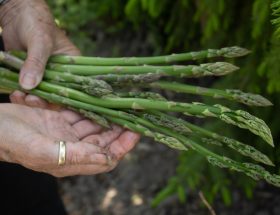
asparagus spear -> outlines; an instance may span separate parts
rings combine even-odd
[[[108,121],[107,119],[106,121],[106,118],[98,114],[93,112],[94,111],[87,111],[87,110],[71,108],[72,109],[76,110],[75,111],[80,113],[87,118],[102,126],[102,127],[110,129],[111,127]]]
[[[229,169],[237,171],[242,172],[256,180],[264,179],[265,180],[269,183],[275,186],[280,186],[280,177],[279,175],[271,174],[262,167],[258,165],[250,163],[243,163],[237,162],[227,157],[218,155],[209,150],[197,143],[198,141],[195,142],[194,140],[186,138],[186,137],[167,129],[166,131],[169,135],[174,137],[188,147],[194,150],[200,154],[206,157],[209,162],[210,163],[221,168],[229,168]],[[109,117],[107,118],[116,123],[127,127],[135,131],[136,131],[134,127],[129,125],[130,124],[125,121],[115,118]],[[154,130],[158,130],[162,131],[160,127],[156,127],[157,128]]]
[[[133,75],[127,74],[115,74],[101,75],[91,76],[92,78],[100,80],[103,80],[111,84],[121,86],[121,85],[134,84],[136,83],[137,84],[149,83],[154,82],[165,76],[165,75],[158,73],[145,73],[143,74],[137,74]]]
[[[114,93],[119,97],[127,97],[138,98],[142,98],[152,100],[163,101],[167,101],[166,98],[165,98],[160,94],[152,92],[116,92],[118,93]]]
[[[240,47],[235,46],[231,47],[227,47],[220,49],[211,49],[199,51],[190,52],[178,54],[174,54],[162,56],[144,57],[123,57],[119,58],[91,57],[73,56],[69,56],[57,55],[50,58],[49,62],[54,63],[70,64],[85,65],[99,65],[103,66],[108,65],[106,66],[113,65],[111,66],[120,65],[132,65],[155,64],[161,64],[172,63],[181,61],[196,60],[210,58],[218,57],[233,58],[240,57],[246,55],[250,53],[250,51]],[[18,51],[11,51],[12,54],[21,58],[24,59],[26,58],[26,53]]]
[[[105,82],[97,80],[95,79],[104,79],[114,83],[114,85],[120,85],[129,81],[129,83],[147,83],[158,79],[162,75],[158,74],[131,75],[117,75],[113,74],[105,75],[98,75],[91,78],[69,74],[61,73],[49,70],[47,70],[45,74],[45,78],[58,81],[64,81],[68,82],[81,83],[85,92],[100,97],[105,95],[112,94],[113,91],[110,85]],[[259,106],[272,105],[269,101],[259,95],[249,94],[245,94],[240,91],[234,90],[228,90],[224,91],[216,89],[209,89],[189,86],[177,83],[170,83],[161,81],[151,84],[152,87],[161,88],[178,91],[176,92],[194,93],[202,95],[210,95],[214,97],[221,97],[239,101],[246,104]],[[132,72],[136,68],[135,72],[140,72],[146,72],[153,68],[157,72],[161,71],[160,67],[146,66],[142,66],[143,71],[141,69],[141,67],[96,67],[98,69],[92,71],[89,69],[94,69],[95,67],[88,67],[61,65],[60,68],[64,68],[68,71],[72,71],[70,67],[72,67],[81,74],[83,68],[89,68],[88,72],[97,72],[103,68],[102,72],[110,72],[120,70],[120,72]],[[235,69],[233,65],[225,63],[217,63],[213,64],[205,64],[200,67],[205,68],[210,72],[200,72],[196,73],[196,66],[186,66],[191,68],[192,74],[188,75],[199,75],[216,74],[221,75]],[[23,65],[23,61],[6,53],[2,53],[0,60],[5,63],[18,69]],[[170,66],[169,68],[172,73],[176,74],[178,72],[182,75],[180,70],[187,67],[182,66]],[[165,72],[164,68],[161,72]],[[125,68],[129,69],[126,71]]]
[[[219,49],[211,49],[199,51],[190,52],[178,54],[174,54],[162,56],[144,57],[121,57],[117,58],[107,57],[109,58],[103,57],[95,57],[73,56],[66,56],[60,55],[52,56],[49,60],[49,62],[54,63],[68,64],[87,65],[115,66],[116,65],[132,65],[155,64],[165,64],[177,62],[181,61],[196,60],[210,58],[218,57],[233,58],[240,57],[246,55],[250,53],[250,51],[240,47],[234,46],[232,47],[227,47]],[[27,58],[26,57],[26,53],[19,51],[11,51],[12,54],[23,59]]]
[[[112,88],[105,82],[99,81],[95,79],[104,79],[109,81],[115,85],[120,85],[129,81],[129,83],[146,83],[157,79],[162,75],[158,74],[153,75],[149,73],[142,75],[118,75],[114,74],[104,75],[97,75],[92,79],[74,75],[69,74],[65,74],[47,70],[45,74],[45,78],[53,80],[62,81],[72,82],[77,83],[81,83],[85,92],[100,97],[105,95],[112,94]],[[216,98],[225,98],[238,101],[247,105],[264,106],[272,105],[269,101],[261,96],[248,93],[246,94],[238,90],[228,90],[224,91],[216,89],[210,89],[185,85],[178,83],[173,83],[165,82],[161,81],[161,82],[152,83],[150,86],[164,89],[173,90],[177,92],[181,92],[212,96]],[[131,67],[82,67],[85,68],[97,68],[97,72],[99,68],[105,70],[102,72],[122,71],[126,72],[124,68],[128,68],[127,72],[131,72],[136,68],[137,72],[142,71],[139,68],[143,70],[148,69],[147,71],[154,67],[155,71],[160,71],[160,67],[148,66],[137,67],[129,66]],[[3,62],[18,69],[24,62],[19,59],[8,54],[2,52],[0,58]],[[215,71],[215,74],[223,75],[223,69],[217,73],[216,69],[221,67],[217,66],[218,65],[206,64],[209,71]],[[180,66],[166,67],[175,74],[180,70]],[[206,73],[200,71],[196,74],[194,67],[193,69],[193,73],[188,75],[206,75],[212,72]],[[224,64],[226,68],[230,70],[235,68],[230,65]],[[81,66],[75,66],[71,66],[75,68],[80,72]],[[60,66],[62,67],[67,69],[67,65],[65,66]],[[87,70],[91,73],[93,71]]]
[[[272,184],[276,186],[280,186],[280,177],[277,175],[273,175],[268,172],[261,167],[260,166],[248,163],[239,163],[228,158],[220,156],[212,152],[191,140],[185,137],[170,130],[166,129],[163,130],[160,126],[153,126],[156,130],[152,131],[141,125],[133,123],[137,118],[130,114],[126,114],[120,111],[116,111],[101,107],[88,104],[54,94],[35,89],[28,92],[30,93],[39,96],[48,100],[55,103],[62,104],[72,107],[79,108],[84,110],[95,111],[99,113],[105,114],[106,117],[113,122],[126,127],[134,131],[139,132],[146,135],[146,136],[151,135],[159,135],[158,141],[162,141],[166,144],[184,144],[185,146],[193,149],[207,158],[210,163],[217,166],[243,172],[249,176],[257,180],[263,179]],[[4,78],[0,79],[0,84],[6,88],[14,90],[16,89],[20,89],[19,85],[14,81],[13,81]],[[157,131],[158,130],[164,133],[163,134],[158,132]],[[171,136],[166,136],[165,132],[166,133]]]
[[[128,122],[126,120],[141,122],[139,123],[155,128],[153,124],[148,122],[133,115],[121,111],[113,110],[98,106],[81,102],[67,98],[69,96],[66,94],[59,96],[54,93],[50,93],[37,89],[27,91],[31,94],[36,95],[49,101],[54,103],[66,105],[79,111],[83,114],[87,115],[90,113],[87,111],[91,111],[106,115],[106,118],[110,118],[107,116],[112,116],[112,122],[118,121],[122,121],[126,124],[119,124],[125,127],[127,127]],[[157,141],[165,144],[173,148],[183,150],[187,149],[182,143],[175,138],[171,137],[158,133],[153,133],[148,129],[140,125],[135,126],[130,126],[132,130],[140,133],[146,136],[154,138]],[[11,80],[3,78],[0,81],[0,85],[4,86],[13,90],[21,89],[15,80]],[[91,119],[96,120],[95,115],[94,118],[90,117]]]
[[[265,155],[253,147],[249,145],[245,145],[245,144],[238,141],[218,134],[205,129],[200,127],[181,119],[177,119],[177,118],[158,111],[148,111],[150,112],[141,114],[142,117],[146,119],[151,121],[152,123],[172,129],[177,132],[186,135],[193,135],[194,133],[199,134],[196,136],[202,140],[202,141],[207,140],[212,141],[210,140],[218,141],[218,143],[222,143],[236,151],[245,156],[250,157],[255,160],[262,163],[273,166],[272,161]]]
[[[115,81],[119,79],[124,79],[124,76],[117,76],[120,74],[128,74],[133,75],[146,74],[146,76],[141,76],[137,77],[147,78],[147,73],[156,73],[156,75],[149,74],[149,77],[158,78],[162,76],[174,76],[189,77],[216,76],[220,76],[225,75],[231,73],[235,71],[239,68],[229,63],[223,62],[217,62],[213,63],[200,64],[200,66],[194,65],[183,66],[179,65],[171,66],[150,66],[146,65],[140,66],[121,66],[123,67],[115,66],[91,66],[71,65],[49,64],[49,66],[52,70],[46,69],[46,77],[49,78],[59,80],[65,80],[65,79],[73,81],[84,81],[88,80],[81,76],[82,75],[94,76],[94,78],[101,79]],[[16,69],[20,69],[23,64],[23,60],[5,52],[0,52],[0,61]],[[63,72],[75,74],[80,76],[73,76],[69,74],[57,73],[51,70],[64,71]],[[136,77],[134,76],[130,76],[130,80]],[[110,74],[114,72],[114,75]],[[129,79],[129,76],[125,77]]]
[[[198,65],[200,66],[194,65],[190,65],[184,66],[180,65],[166,66],[153,66],[149,65],[131,66],[96,66],[74,65],[52,64],[48,64],[48,68],[53,70],[65,72],[74,74],[79,75],[90,76],[112,74],[136,74],[155,73],[161,75],[172,76],[189,77],[193,77],[212,76],[210,75],[218,76],[225,75],[235,71],[239,68],[229,63],[223,62],[216,62],[214,63],[209,63]]]
[[[163,56],[147,57],[135,57],[113,58],[90,57],[70,56],[55,56],[51,57],[50,62],[60,63],[67,64],[90,65],[132,65],[155,64],[163,64],[176,62],[180,61],[195,60],[209,58],[218,57],[222,57],[231,58],[243,56],[248,54],[250,52],[246,49],[242,48],[234,46],[235,47],[228,47],[220,49],[211,49],[200,51],[185,53],[179,54],[175,54]]]
[[[145,86],[162,89],[167,90],[175,91],[176,92],[187,93],[206,96],[210,96],[216,98],[222,98],[232,100],[251,106],[271,106],[272,104],[270,101],[263,97],[259,95],[250,93],[245,93],[239,90],[230,90],[232,89],[223,90],[210,88],[200,87],[174,82],[161,81],[157,81],[149,84],[146,84]],[[142,86],[144,85],[139,85]]]
[[[66,95],[70,98],[87,103],[104,107],[109,108],[127,109],[128,108],[138,110],[157,110],[166,111],[181,112],[187,115],[199,116],[206,117],[214,117],[218,118],[227,123],[249,130],[253,133],[259,136],[272,146],[274,146],[272,136],[270,130],[263,120],[251,115],[247,112],[240,110],[232,110],[226,107],[220,105],[216,105],[212,106],[199,103],[185,103],[165,101],[159,101],[155,102],[152,100],[137,98],[102,98],[102,99],[71,89],[56,85],[43,81],[38,87],[38,89],[64,96]],[[1,71],[1,74],[10,72],[5,71]],[[11,76],[18,76],[16,73]]]
[[[216,117],[222,120],[227,123],[235,125],[241,128],[248,129],[253,133],[263,138],[268,143],[273,146],[273,142],[271,134],[269,129],[267,125],[262,120],[255,117],[244,111],[240,110],[234,111],[220,105],[209,106],[204,104],[198,103],[180,103],[164,101],[159,101],[155,102],[151,100],[136,98],[107,98],[101,99],[93,97],[75,90],[70,89],[59,86],[53,85],[46,82],[42,82],[39,86],[39,88],[47,91],[61,95],[66,94],[71,98],[92,104],[98,105],[109,108],[116,108],[125,109],[129,108],[137,110],[148,109],[167,111],[182,112],[189,115],[211,117]]]
[[[198,126],[197,126],[182,119],[174,117],[174,116],[163,113],[159,111],[150,111],[143,113],[135,113],[152,122],[153,124],[169,128],[181,134],[189,136],[195,133],[197,137],[201,139],[201,142],[214,143],[220,146],[224,144],[229,147],[243,155],[251,158],[259,162],[269,165],[274,166],[271,160],[265,155],[250,145],[246,145],[234,139],[229,138],[210,131]]]
[[[102,80],[98,80],[93,78],[88,78],[86,77],[69,74],[61,73],[49,70],[46,70],[44,76],[45,78],[57,81],[71,82],[81,84],[84,86],[85,91],[92,95],[94,95],[100,97],[104,95],[112,94],[113,90],[111,86],[109,84]],[[19,70],[22,66],[24,62],[24,61],[14,56],[4,52],[0,52],[0,62]]]

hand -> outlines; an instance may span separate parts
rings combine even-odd
[[[20,85],[25,89],[31,89],[37,86],[42,79],[46,63],[50,55],[55,54],[80,55],[80,51],[75,47],[65,35],[63,31],[56,26],[54,19],[47,5],[44,0],[10,0],[0,7],[0,22],[3,32],[2,34],[6,51],[7,50],[23,50],[28,52],[28,56],[20,72]],[[20,101],[18,103],[23,100],[22,94],[16,94],[12,97]],[[42,102],[40,98],[33,97],[32,100],[37,100],[34,102]],[[25,99],[29,99],[28,95]]]
[[[17,163],[34,170],[47,173],[59,177],[75,175],[87,175],[100,173],[109,171],[115,167],[120,159],[135,146],[139,139],[139,135],[126,130],[114,124],[112,130],[103,131],[101,127],[73,112],[68,110],[63,110],[59,112],[34,108],[13,104],[0,104],[0,137],[0,160],[8,162]],[[58,166],[58,145],[55,140],[62,140],[67,141],[66,146],[66,164],[63,166]]]

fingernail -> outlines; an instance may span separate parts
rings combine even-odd
[[[21,85],[24,89],[28,90],[32,89],[36,86],[37,82],[37,78],[36,75],[30,74],[31,73],[27,73],[23,76],[22,80]]]

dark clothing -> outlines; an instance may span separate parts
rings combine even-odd
[[[35,172],[22,167],[18,165],[0,162],[0,214],[7,215],[66,215],[65,209],[57,191],[57,184],[56,179],[46,174],[40,173]]]

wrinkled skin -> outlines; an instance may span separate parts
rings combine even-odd
[[[61,110],[60,112],[35,108],[12,104],[0,104],[0,137],[0,159],[8,162],[17,163],[36,171],[45,172],[58,177],[76,175],[86,175],[106,172],[114,168],[118,162],[126,153],[130,151],[139,140],[139,136],[118,126],[113,125],[111,130],[104,130],[99,126],[71,111],[67,110]],[[63,166],[58,166],[58,145],[57,140],[66,140],[66,164]]]
[[[54,19],[46,4],[43,0],[10,0],[0,9],[0,23],[3,30],[3,38],[6,50],[24,50],[28,52],[28,57],[20,73],[20,82],[23,88],[28,89],[34,88],[42,79],[44,68],[49,56],[52,54],[58,54],[79,55],[80,53],[78,49],[74,46],[66,36],[63,31],[56,26]]]
[[[111,130],[104,131],[101,127],[73,112],[51,104],[35,96],[30,95],[17,91],[10,95],[11,101],[17,104],[0,104],[0,160],[13,163],[17,163],[34,170],[47,173],[59,177],[75,175],[84,175],[95,174],[109,171],[117,165],[121,158],[133,148],[140,138],[138,134],[125,130],[119,126],[113,125]],[[6,50],[23,50],[28,52],[28,56],[20,72],[20,85],[25,89],[32,89],[38,85],[42,79],[47,58],[52,54],[80,55],[79,51],[56,25],[47,5],[43,0],[10,0],[0,7],[0,24],[3,30],[3,39]],[[58,166],[58,145],[57,140],[62,140],[66,141],[66,164],[63,166]],[[32,106],[27,107],[22,105]]]
[[[27,51],[28,55],[26,60],[20,72],[20,85],[25,89],[33,89],[39,84],[43,76],[46,63],[50,55],[55,54],[80,55],[80,52],[67,37],[63,31],[58,28],[48,7],[44,0],[10,0],[0,8],[0,22],[3,32],[2,34],[5,47],[5,50],[20,50]],[[30,103],[46,107],[46,102],[39,98],[34,96],[17,92],[12,95],[12,102],[25,105]]]

